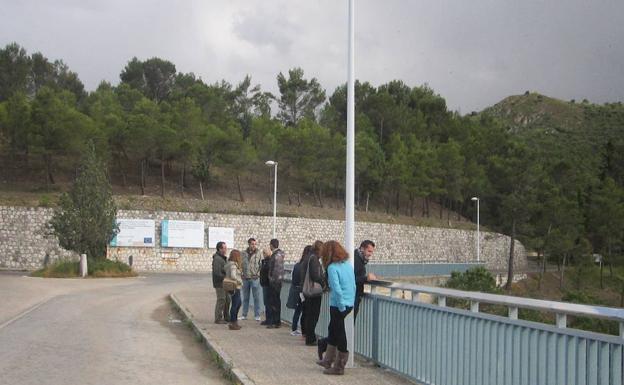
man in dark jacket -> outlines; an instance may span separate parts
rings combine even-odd
[[[214,317],[215,323],[220,324],[227,324],[229,320],[229,297],[223,288],[223,280],[225,276],[225,272],[224,268],[227,260],[226,253],[227,255],[227,246],[225,242],[218,242],[216,246],[217,250],[212,259],[212,275],[213,287],[215,288],[217,299],[215,304]]]
[[[279,328],[281,325],[281,300],[280,296],[284,271],[284,262],[285,254],[279,247],[279,241],[273,238],[270,242],[270,247],[272,251],[272,254],[269,261],[269,272],[268,276],[269,280],[269,303],[270,311],[269,318],[267,318],[267,328]]]
[[[364,240],[361,244],[359,248],[354,251],[354,271],[356,283],[356,293],[354,309],[354,323],[357,316],[362,296],[364,292],[364,284],[369,281],[377,278],[373,273],[367,273],[366,266],[373,254],[375,249],[375,243],[370,240]]]

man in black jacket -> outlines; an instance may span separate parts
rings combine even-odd
[[[279,243],[278,239],[271,239],[270,246],[272,254],[269,260],[269,273],[268,271],[269,284],[268,288],[269,292],[268,298],[270,311],[267,320],[267,328],[279,328],[281,325],[281,300],[280,296],[284,271],[284,264],[285,254],[279,247]]]
[[[357,316],[362,296],[364,292],[364,284],[369,281],[377,278],[373,273],[367,273],[366,266],[373,254],[375,249],[375,243],[370,240],[364,240],[361,244],[359,248],[354,251],[354,269],[356,284],[356,293],[354,309],[354,323]]]
[[[226,253],[227,255],[227,246],[225,242],[218,242],[216,246],[217,251],[212,258],[212,275],[213,287],[215,288],[217,299],[215,305],[214,322],[218,324],[226,324],[229,320],[229,296],[223,288],[223,282],[225,275],[224,267],[227,260]]]

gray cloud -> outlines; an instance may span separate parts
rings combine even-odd
[[[253,45],[271,47],[277,51],[284,53],[290,51],[293,42],[293,38],[299,33],[299,28],[281,15],[275,14],[267,14],[261,11],[256,13],[248,12],[241,12],[233,23],[233,30],[236,35],[243,40],[248,42]]]
[[[585,0],[470,1],[456,0],[421,1],[399,0],[357,0],[356,5],[356,77],[378,85],[397,78],[412,86],[427,83],[447,100],[449,107],[465,113],[486,107],[509,95],[531,90],[563,99],[587,99],[599,103],[624,100],[624,22],[624,2],[604,0],[592,2]],[[131,2],[60,0],[53,2],[0,0],[0,46],[16,41],[30,52],[40,51],[51,59],[62,59],[81,77],[88,89],[94,89],[101,80],[117,83],[120,72],[131,57],[147,58],[157,56],[174,62],[179,71],[196,73],[209,83],[224,79],[236,84],[248,73],[267,90],[276,91],[276,74],[297,66],[302,67],[308,77],[317,77],[329,93],[346,80],[346,31],[347,1],[323,0],[311,1],[295,0],[165,1],[137,0]]]

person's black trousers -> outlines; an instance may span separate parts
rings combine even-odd
[[[330,307],[330,321],[328,329],[328,336],[327,340],[328,344],[333,345],[337,347],[338,351],[343,352],[347,352],[347,340],[344,321],[345,317],[352,311],[352,307],[347,307],[346,310],[341,312],[337,307]]]
[[[269,287],[269,299],[270,313],[269,318],[267,318],[269,325],[281,325],[281,296],[280,298],[281,290],[281,284],[277,286],[271,285]]]
[[[307,298],[304,302],[305,310],[305,320],[304,318],[305,325],[304,329],[305,331],[306,341],[305,339],[306,344],[310,345],[315,343],[317,339],[315,331],[317,323],[319,318],[322,298],[323,297],[320,296],[316,297]]]

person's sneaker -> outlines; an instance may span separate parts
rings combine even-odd
[[[247,317],[245,316],[242,316],[238,317],[238,320],[247,320]]]
[[[263,320],[260,324],[264,326],[269,325],[269,323],[266,319],[264,322]]]
[[[228,324],[228,322],[222,319],[215,321],[215,324]]]
[[[293,336],[300,336],[301,334],[302,333],[298,330],[293,330],[295,331],[291,331],[290,335]]]
[[[255,319],[255,321],[261,321],[261,317],[259,316],[257,316],[253,319]]]

